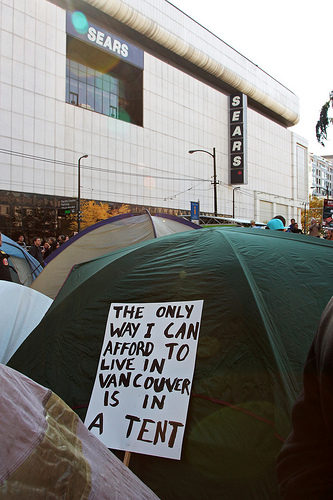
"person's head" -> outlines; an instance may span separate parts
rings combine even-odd
[[[269,221],[268,221],[266,229],[275,230],[284,231],[285,229],[284,225],[281,220],[277,218],[274,218]]]
[[[293,217],[291,220],[291,225],[295,225],[295,220]]]
[[[41,244],[41,240],[40,237],[36,236],[33,239],[33,244],[37,246],[38,248]]]
[[[251,220],[250,223],[251,226],[255,226],[255,221],[253,220]]]
[[[18,241],[22,243],[23,243],[24,239],[24,237],[25,236],[21,235],[18,237]]]
[[[333,242],[333,230],[328,230],[327,234],[327,238],[325,239],[332,240]]]
[[[297,229],[298,229],[298,223],[295,222],[294,224],[294,228]]]
[[[286,223],[286,219],[281,215],[277,215],[272,219],[277,219],[281,221],[282,222],[284,227],[285,227]]]

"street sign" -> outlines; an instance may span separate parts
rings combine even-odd
[[[77,212],[77,199],[75,198],[73,199],[64,199],[60,200],[61,213],[64,215],[73,214]]]

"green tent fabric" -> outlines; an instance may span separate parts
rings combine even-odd
[[[96,373],[109,307],[112,302],[160,302],[204,299],[204,304],[195,370],[181,461],[134,454],[129,467],[162,499],[192,498],[263,499],[278,499],[275,465],[276,456],[291,427],[291,407],[300,390],[304,362],[322,312],[332,295],[333,243],[304,235],[256,229],[234,228],[214,228],[176,234],[141,243],[74,267],[62,289],[45,317],[12,357],[8,364],[56,393],[84,419]]]

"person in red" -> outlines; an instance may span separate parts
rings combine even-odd
[[[333,297],[332,297],[322,316],[305,364],[303,375],[303,389],[292,409],[292,431],[283,446],[277,460],[277,472],[281,497],[285,500],[333,500]]]
[[[2,241],[2,235],[0,231],[0,278],[1,280],[12,281],[11,275],[10,274],[10,270],[8,260],[8,256],[2,249],[1,251]]]

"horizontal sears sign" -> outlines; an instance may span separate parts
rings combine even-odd
[[[144,68],[144,51],[115,35],[98,26],[93,24],[86,20],[86,24],[81,22],[79,27],[76,21],[78,13],[66,11],[66,32],[73,37],[78,38],[88,43],[117,57],[139,68]],[[82,17],[84,15],[80,13]]]
[[[232,184],[243,184],[247,183],[247,133],[246,126],[247,96],[241,93],[230,95],[229,100],[229,144],[230,156],[229,183]]]

